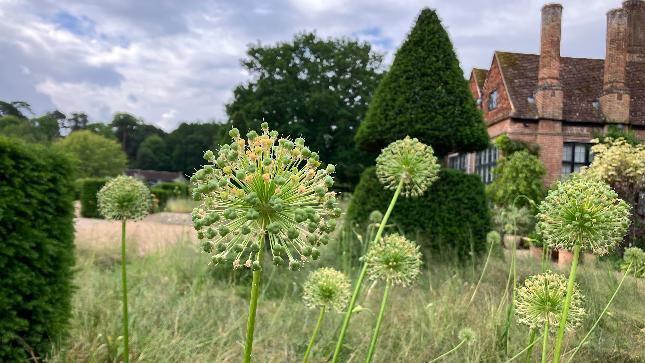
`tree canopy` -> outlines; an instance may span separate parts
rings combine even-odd
[[[481,113],[476,107],[448,35],[435,11],[426,8],[422,10],[415,25],[396,54],[392,66],[378,86],[367,113],[356,134],[356,143],[365,150],[378,151],[389,143],[409,135],[431,145],[440,157],[456,151],[464,152],[481,150],[487,147],[489,140]]]
[[[73,132],[69,135],[55,144],[56,147],[71,155],[75,160],[78,177],[96,177],[115,176],[121,174],[125,168],[127,163],[127,159],[120,145],[114,140],[108,139],[92,132],[85,130]]]
[[[265,121],[282,134],[305,138],[309,147],[320,154],[322,160],[337,165],[337,175],[341,183],[355,183],[362,169],[373,161],[371,156],[358,151],[353,140],[354,134],[366,111],[373,93],[381,77],[382,55],[373,51],[370,44],[346,39],[321,39],[314,33],[296,34],[292,41],[268,46],[254,45],[248,49],[246,58],[242,60],[242,66],[252,75],[252,80],[235,88],[233,101],[226,108],[230,122],[244,133],[250,129],[258,129],[260,123]]]

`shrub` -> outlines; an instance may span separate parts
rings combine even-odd
[[[507,134],[502,134],[495,139],[494,144],[505,157],[509,157],[516,152],[522,151],[526,151],[533,155],[538,156],[539,154],[539,145],[531,143],[527,143],[519,140],[515,140],[511,139]]]
[[[99,212],[98,207],[97,194],[109,179],[107,178],[83,178],[78,181],[80,193],[81,211],[80,213],[82,217],[89,218],[102,218]]]
[[[466,174],[460,171],[445,168],[439,172],[439,179],[435,181],[425,194],[416,198],[399,199],[389,220],[423,247],[434,249],[444,249],[453,250],[461,256],[470,252],[471,248],[476,252],[482,252],[485,248],[486,233],[490,230],[490,216],[486,200],[484,186],[478,176]],[[370,213],[375,210],[384,212],[394,192],[384,190],[383,186],[377,179],[374,168],[368,168],[363,173],[352,198],[346,216],[346,221],[365,225],[368,221]]]
[[[498,232],[510,235],[518,235],[525,236],[535,228],[535,217],[527,207],[523,207],[519,208],[514,206],[502,207],[495,206],[493,209],[493,220],[495,228]]]
[[[188,198],[190,194],[189,188],[187,183],[179,182],[160,182],[152,187],[150,190],[151,192],[157,200],[157,210],[164,210],[165,207],[169,199],[174,198]]]
[[[58,152],[39,146],[26,144],[17,140],[0,137],[0,237],[0,321],[0,361],[7,362],[26,361],[34,356],[43,357],[51,351],[51,343],[60,341],[65,336],[71,314],[71,301],[74,258],[73,229],[73,167],[69,158]]]
[[[76,162],[77,170],[78,177],[100,177],[115,176],[121,174],[125,169],[127,162],[127,158],[120,144],[116,141],[102,136],[86,130],[82,130],[73,132],[69,135],[55,144],[56,148],[60,149],[70,154]]]
[[[408,135],[416,138],[432,147],[439,157],[454,151],[475,151],[485,149],[489,143],[488,134],[480,112],[476,106],[460,67],[450,39],[437,14],[434,10],[426,8],[421,11],[415,24],[396,54],[391,67],[378,85],[367,112],[356,133],[355,140],[361,148],[371,151],[377,151],[394,141],[401,139]]]
[[[624,271],[631,265],[630,273],[637,277],[641,278],[645,277],[645,252],[637,247],[630,247],[625,250],[623,258],[624,260],[620,268]]]
[[[494,169],[495,180],[487,187],[487,191],[491,200],[498,205],[509,206],[514,205],[519,207],[524,206],[531,206],[530,200],[538,204],[544,197],[544,189],[543,178],[546,173],[546,170],[542,162],[535,156],[530,154],[527,151],[523,150],[514,153],[509,157],[502,159]]]

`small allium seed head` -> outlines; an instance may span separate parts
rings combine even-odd
[[[418,246],[401,235],[395,234],[391,234],[376,242],[368,251],[366,257],[366,262],[368,265],[368,272],[370,279],[374,279],[387,280],[396,285],[407,286],[415,279],[420,272],[421,263],[421,254]]]
[[[324,307],[333,308],[340,313],[346,306],[350,296],[350,284],[346,275],[332,268],[321,268],[310,273],[308,278],[304,285],[304,294],[303,298],[306,305],[311,308],[317,308]]]
[[[489,245],[499,245],[501,241],[501,237],[499,233],[496,231],[491,231],[487,234],[486,239]]]
[[[142,218],[148,214],[151,206],[151,195],[149,190],[145,184],[135,178],[127,176],[119,176],[106,183],[97,195],[99,211],[105,218],[113,220],[137,220]]]
[[[566,297],[567,281],[566,277],[561,274],[550,272],[546,272],[541,274],[531,276],[526,279],[523,286],[517,290],[515,302],[516,310],[519,322],[533,328],[542,329],[548,318],[550,327],[554,330],[557,329]],[[585,314],[583,306],[583,296],[579,291],[576,285],[574,288],[566,324],[567,330],[574,330],[581,322]]]
[[[582,175],[574,175],[571,179],[558,183],[555,189],[551,191],[539,206],[538,221],[537,228],[546,243],[551,247],[571,250],[575,245],[579,245],[583,251],[590,251],[599,255],[607,254],[620,242],[626,233],[629,224],[630,206],[625,202],[604,182]]]
[[[406,197],[422,195],[427,189],[437,178],[437,174],[440,167],[431,147],[422,143],[418,139],[407,136],[404,139],[396,141],[384,148],[376,160],[376,173],[380,181],[386,189],[395,190],[402,179],[403,185],[401,194]]]
[[[278,136],[277,132],[269,130],[268,124],[263,123],[261,132],[251,131],[246,134],[247,139],[242,139],[238,130],[233,129],[229,134],[233,140],[230,144],[221,145],[218,151],[204,154],[209,163],[195,173],[192,178],[196,199],[202,202],[193,212],[193,222],[199,237],[208,239],[216,247],[210,252],[222,258],[211,259],[215,263],[233,260],[234,267],[258,268],[259,243],[263,240],[271,252],[274,263],[278,265],[288,265],[290,269],[296,270],[302,268],[302,263],[318,257],[319,253],[314,248],[329,240],[328,234],[335,228],[335,219],[340,216],[335,194],[330,188],[333,184],[333,165],[323,169],[316,153],[306,148],[304,139],[298,139],[294,142]]]
[[[375,210],[370,213],[369,218],[370,223],[377,224],[381,222],[383,218],[383,215],[380,211],[376,210]]]
[[[464,340],[469,344],[471,344],[475,342],[476,338],[476,333],[471,329],[467,327],[464,328],[463,328],[458,332],[458,336],[459,340],[463,341]]]

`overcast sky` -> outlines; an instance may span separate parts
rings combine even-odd
[[[157,0],[39,1],[0,0],[0,100],[10,101],[21,100],[29,102],[37,114],[56,109],[66,112],[86,111],[92,121],[109,121],[115,111],[128,111],[168,131],[182,121],[225,120],[224,104],[231,101],[234,86],[248,79],[239,62],[248,44],[259,42],[267,44],[291,39],[295,32],[315,29],[320,36],[347,36],[371,42],[377,50],[386,53],[388,64],[422,7],[428,6],[437,10],[452,40],[466,74],[473,67],[488,68],[494,50],[536,53],[539,48],[540,9],[545,0],[391,0],[273,0],[253,1]],[[605,14],[608,10],[620,6],[620,0],[564,0],[562,55],[603,59],[604,53]]]

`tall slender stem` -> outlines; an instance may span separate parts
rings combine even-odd
[[[529,347],[526,354],[525,361],[526,363],[530,363],[532,354],[533,348],[535,341],[537,329],[531,329],[529,337],[529,343],[528,347]]]
[[[390,281],[387,281],[384,291],[379,313],[373,333],[370,344],[367,356],[365,362],[368,363],[372,362],[373,357],[376,347],[376,345],[380,331],[380,329],[385,310],[391,284]]]
[[[502,337],[503,337],[504,354],[507,355],[508,353],[508,341],[510,337],[509,335],[511,322],[513,314],[515,297],[515,292],[517,279],[516,272],[516,245],[517,244],[513,243],[512,251],[511,264],[511,268],[509,272],[509,279],[507,282],[507,288],[510,283],[510,278],[512,278],[512,285],[511,300],[509,305],[507,309],[507,314]]]
[[[495,244],[491,243],[490,244],[485,262],[479,279],[474,290],[469,302],[469,304],[473,302],[474,299],[480,285],[482,281],[492,252],[494,245]]]
[[[126,221],[125,218],[122,222],[121,251],[121,260],[122,294],[123,316],[123,322],[124,356],[124,362],[129,363],[129,332],[128,327],[129,323],[128,310],[127,284],[126,261]]]
[[[338,363],[343,343],[346,333],[358,296],[360,293],[361,287],[366,274],[367,268],[368,267],[366,262],[364,262],[361,270],[355,285],[354,290],[345,314],[333,356],[332,363]],[[387,210],[382,220],[379,225],[379,228],[373,241],[377,241],[380,239],[386,224],[391,214],[395,204],[400,194],[403,184],[403,178],[399,183],[391,200]],[[369,249],[369,244],[366,248]]]
[[[596,327],[601,319],[604,315],[613,301],[621,287],[630,269],[632,264],[630,263],[624,273],[622,278],[613,294],[605,307],[595,322],[590,330],[580,342],[573,351],[572,355],[571,355],[567,361],[567,363],[572,362],[573,358],[578,351],[589,337]]]
[[[565,329],[574,287],[576,273],[580,251],[580,246],[576,244],[573,251],[574,253],[567,286],[567,292],[559,324],[559,326],[556,338],[554,354],[553,363],[559,363],[561,358],[560,355],[561,353]]]
[[[547,316],[545,320],[544,332],[542,348],[542,352],[541,361],[542,363],[546,363],[547,361],[548,349],[548,345],[549,325],[549,321]]]
[[[539,337],[533,340],[534,341],[515,355],[507,360],[505,363],[509,363],[513,361],[523,354],[526,351],[533,348],[534,346],[537,342],[537,340],[541,338],[542,336]]]
[[[323,306],[320,311],[320,313],[315,327],[309,343],[307,348],[302,362],[307,363],[311,351],[321,326],[325,312],[327,306]]]
[[[454,347],[450,350],[431,360],[429,363],[432,363],[438,361],[443,358],[454,352],[460,348],[465,342],[466,344],[466,339],[462,340]]]
[[[268,238],[266,231],[264,235],[260,240],[260,246],[257,258],[260,264],[260,269],[253,271],[252,284],[248,319],[247,324],[247,330],[244,354],[244,363],[250,363],[251,361],[253,340],[256,313],[257,309],[259,293],[260,289],[259,289],[261,281],[263,260],[265,240]]]

